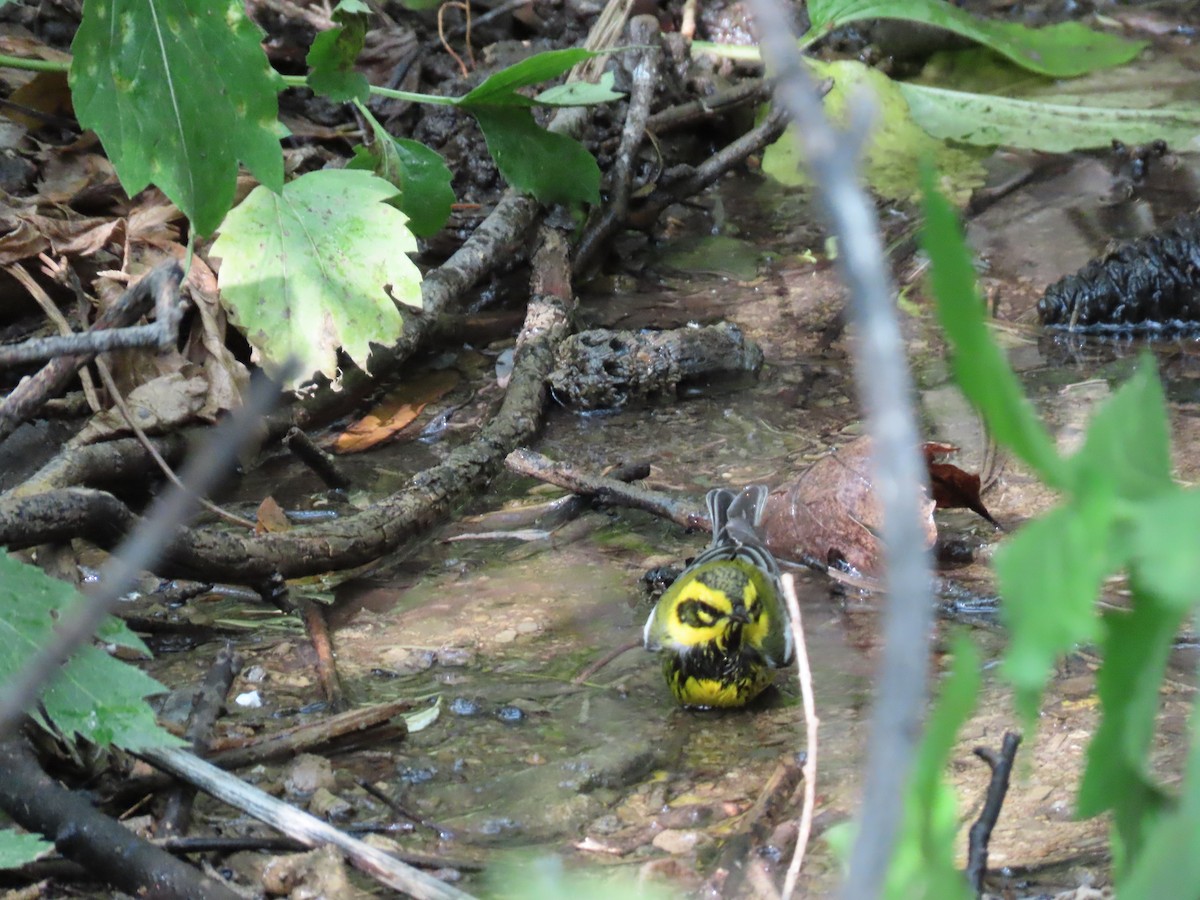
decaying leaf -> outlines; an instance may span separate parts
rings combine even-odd
[[[841,559],[862,573],[879,572],[883,566],[883,546],[878,536],[882,522],[882,510],[871,480],[869,455],[871,442],[865,436],[819,460],[790,483],[777,488],[769,495],[760,528],[769,548],[781,558],[796,559],[806,554],[824,561]],[[923,494],[920,501],[927,545],[932,546],[938,535],[932,516],[935,503]]]
[[[273,497],[268,496],[260,504],[256,513],[256,534],[283,532],[290,530],[291,524],[282,508]]]
[[[202,408],[207,392],[207,382],[203,376],[187,377],[181,372],[173,372],[155,379],[134,389],[124,400],[138,425],[146,432],[161,433],[193,420]],[[96,414],[71,442],[77,445],[92,443],[123,433],[128,433],[130,429],[120,411],[115,408]]]
[[[348,427],[338,438],[331,449],[340,454],[362,452],[393,436],[417,417],[427,404],[439,398],[451,390],[459,381],[459,374],[453,368],[429,373],[410,380],[388,394],[380,404],[370,413]]]

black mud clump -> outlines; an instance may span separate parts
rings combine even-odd
[[[1200,212],[1181,217],[1166,228],[1125,244],[1111,252],[1092,260],[1076,274],[1065,277],[1047,288],[1037,307],[1041,323],[1074,331],[1121,332],[1200,331]]]

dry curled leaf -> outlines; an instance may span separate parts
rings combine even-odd
[[[291,529],[291,524],[282,508],[273,497],[268,496],[260,504],[256,513],[256,522],[255,533],[260,535],[266,533],[286,532]]]
[[[767,545],[778,557],[795,559],[808,554],[822,561],[843,560],[862,573],[877,573],[883,568],[883,546],[878,536],[882,522],[882,509],[870,475],[870,440],[863,437],[819,460],[792,481],[773,490],[769,495],[760,528]],[[922,491],[920,507],[928,547],[936,541],[937,531],[932,516],[934,504]]]

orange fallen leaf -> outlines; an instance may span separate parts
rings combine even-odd
[[[273,497],[269,496],[260,503],[256,513],[256,534],[283,532],[290,530],[291,524],[284,511]]]
[[[342,454],[361,452],[387,440],[416,419],[427,404],[436,400],[450,391],[459,382],[459,374],[453,368],[426,373],[410,380],[388,394],[373,411],[348,427],[336,440],[332,448],[335,453]]]

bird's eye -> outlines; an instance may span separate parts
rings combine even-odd
[[[686,626],[695,627],[713,627],[720,617],[719,612],[708,604],[697,600],[688,600],[679,605],[677,613],[679,621]]]

